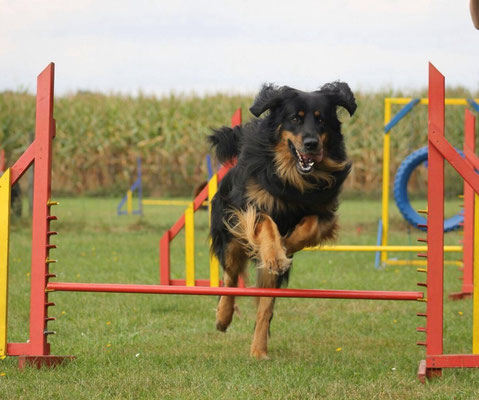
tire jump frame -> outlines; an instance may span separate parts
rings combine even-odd
[[[426,328],[417,328],[426,332],[426,360],[420,365],[426,367],[423,376],[431,377],[437,375],[438,368],[458,366],[479,366],[479,355],[460,355],[458,361],[442,356],[442,348],[437,344],[442,342],[442,258],[443,252],[442,229],[434,229],[443,223],[441,211],[441,197],[434,193],[429,197],[428,266],[427,284],[419,284],[428,288],[428,299],[419,291],[341,290],[236,288],[188,286],[180,282],[164,284],[162,276],[160,285],[148,285],[109,283],[86,283],[50,281],[56,275],[51,272],[51,267],[57,261],[50,258],[50,251],[57,247],[49,241],[57,232],[50,230],[50,221],[57,219],[51,212],[51,208],[59,203],[51,201],[52,141],[55,135],[55,121],[53,117],[53,99],[54,66],[53,62],[38,76],[37,85],[36,118],[35,140],[17,161],[0,179],[0,356],[18,356],[20,369],[29,364],[39,367],[56,365],[75,356],[52,356],[48,336],[56,332],[49,330],[48,324],[55,319],[48,316],[48,309],[55,305],[49,298],[52,292],[59,291],[201,295],[263,296],[276,297],[322,298],[423,301],[427,303],[427,312],[421,315],[428,317]],[[10,212],[9,200],[11,185],[19,179],[31,164],[35,164],[33,204],[30,309],[30,327],[29,340],[25,343],[9,343],[7,339],[9,216]],[[434,124],[441,127],[440,121],[435,114],[442,104],[436,88],[437,74],[434,69],[431,80],[433,88],[430,92],[433,106],[430,118]],[[455,160],[467,173],[465,177],[476,193],[479,191],[479,178],[460,156],[459,161]],[[434,165],[443,163],[442,155],[431,144],[432,140],[437,140],[438,135],[433,132],[429,143],[434,151],[430,151],[430,172],[439,169]],[[200,205],[208,190],[225,174],[228,167],[223,167],[194,202],[195,207]],[[165,246],[171,235],[171,228],[163,237],[160,244]],[[170,254],[162,252],[161,257],[165,259]],[[431,189],[437,191],[439,187],[430,185]]]

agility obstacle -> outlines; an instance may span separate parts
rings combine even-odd
[[[209,263],[210,265],[210,279],[195,279],[195,256],[194,233],[194,213],[199,209],[202,204],[207,203],[209,208],[209,221],[211,221],[211,201],[217,191],[218,184],[223,178],[228,171],[234,164],[234,162],[223,165],[218,171],[212,175],[207,184],[190,204],[183,214],[172,227],[165,232],[160,241],[160,263],[159,267],[160,271],[160,281],[161,285],[211,286],[216,287],[220,286],[219,271],[219,263],[214,255],[210,255]],[[186,279],[171,279],[170,244],[184,227],[185,231],[185,273]],[[237,109],[231,118],[231,128],[240,125],[242,121],[242,114],[241,109]],[[240,287],[244,287],[244,282],[240,277]]]
[[[117,215],[130,215],[134,214],[143,215],[143,206],[147,205],[158,206],[190,206],[190,201],[158,199],[147,199],[143,198],[142,175],[141,158],[137,156],[137,176],[134,182],[128,190],[124,197],[120,201],[117,207]],[[134,210],[133,203],[133,196],[136,192],[137,196],[137,208]],[[123,210],[125,206],[127,210]]]
[[[479,367],[479,288],[474,291],[473,312],[473,346],[472,354],[443,354],[444,253],[443,247],[444,239],[443,225],[444,221],[444,168],[446,159],[474,191],[476,201],[479,190],[479,175],[473,170],[479,166],[479,161],[472,149],[467,147],[471,144],[468,139],[465,148],[465,160],[444,137],[445,127],[445,77],[430,63],[429,68],[429,103],[428,146],[428,182],[435,182],[428,185],[427,258],[427,267],[426,271],[427,275],[426,283],[421,284],[427,288],[426,305],[426,312],[417,315],[426,318],[425,327],[418,328],[418,332],[426,332],[426,341],[417,343],[426,347],[426,358],[420,364],[418,374],[419,379],[423,382],[428,378],[441,375],[443,368],[456,368]],[[465,113],[466,138],[474,135],[475,127],[475,118],[467,109]],[[479,259],[475,258],[474,263],[475,277],[479,276]],[[474,207],[469,211],[474,213]],[[468,247],[468,252],[474,251]],[[474,284],[478,284],[479,278]]]
[[[50,238],[57,233],[50,230],[49,222],[57,218],[49,212],[56,203],[50,200],[51,193],[52,143],[55,133],[55,121],[53,117],[53,93],[54,65],[50,64],[38,77],[35,140],[14,165],[6,171],[0,179],[0,355],[19,356],[19,368],[31,363],[38,367],[57,364],[74,356],[53,356],[47,336],[55,332],[48,330],[48,323],[54,319],[48,316],[48,309],[55,304],[48,297],[56,291],[135,293],[197,295],[214,295],[351,299],[422,301],[426,303],[427,311],[418,315],[426,318],[426,326],[417,329],[426,334],[426,341],[418,343],[426,346],[426,359],[421,362],[418,376],[421,380],[440,375],[441,368],[468,367],[479,367],[479,288],[475,291],[474,306],[474,317],[473,354],[444,355],[442,345],[443,337],[444,259],[443,233],[444,209],[444,159],[448,160],[474,190],[476,201],[479,193],[479,177],[473,169],[479,167],[479,160],[471,149],[465,148],[466,159],[462,158],[444,138],[444,77],[430,64],[429,117],[429,181],[436,183],[428,186],[428,214],[427,239],[421,240],[427,243],[427,268],[419,270],[427,273],[427,282],[418,284],[427,289],[427,297],[420,291],[336,290],[235,288],[194,286],[170,281],[166,284],[149,285],[105,283],[49,282],[55,276],[50,270],[55,261],[49,257],[49,252],[57,246],[50,243]],[[7,336],[9,215],[10,211],[9,199],[11,188],[32,164],[35,164],[33,202],[30,310],[30,329],[29,340],[25,343],[9,343]],[[228,168],[224,166],[193,203],[193,209],[197,209],[203,200],[222,177]],[[468,132],[474,131],[474,117],[466,110]],[[171,228],[162,240],[163,245],[174,232]],[[178,220],[176,229],[186,224]],[[479,277],[479,265],[475,262],[476,273]],[[476,250],[469,246],[469,251]]]

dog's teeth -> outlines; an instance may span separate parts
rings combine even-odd
[[[311,170],[314,165],[314,160],[311,159],[307,157],[302,154],[295,148],[294,148],[296,155],[298,159],[298,166],[301,172],[307,173],[311,171]]]

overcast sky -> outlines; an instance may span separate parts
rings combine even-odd
[[[85,90],[136,94],[140,91],[150,94],[226,92],[255,92],[264,81],[311,90],[326,82],[338,79],[348,82],[354,90],[391,88],[416,89],[427,86],[427,62],[432,61],[446,76],[447,84],[462,85],[471,90],[479,90],[479,30],[474,30],[469,13],[468,0],[246,0],[156,0],[86,0],[0,0],[0,90],[21,88],[33,91],[37,74],[52,60],[56,65],[56,95]]]

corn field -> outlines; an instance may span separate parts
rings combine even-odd
[[[73,95],[55,98],[55,118],[57,122],[57,133],[54,145],[53,189],[57,194],[117,195],[123,194],[136,178],[136,158],[141,156],[143,169],[143,186],[146,195],[162,197],[192,194],[193,187],[207,178],[207,168],[205,158],[210,149],[205,139],[212,128],[230,124],[230,116],[238,108],[242,108],[244,121],[249,120],[251,115],[248,110],[254,96],[232,96],[221,94],[203,97],[171,95],[167,97],[108,95],[86,92],[80,92]],[[348,153],[353,162],[353,171],[344,189],[348,193],[378,194],[381,190],[384,97],[425,97],[425,92],[406,93],[383,91],[376,93],[356,93],[358,108],[352,119],[346,113],[340,112]],[[20,92],[2,92],[0,96],[0,147],[5,149],[7,165],[11,165],[31,142],[34,130],[35,96]],[[427,130],[427,107],[419,105],[391,131],[391,173],[394,174],[398,166],[407,155],[426,144]],[[464,106],[447,106],[446,111],[446,135],[453,145],[462,148]],[[447,97],[477,97],[478,93],[469,93],[460,87],[446,90]],[[453,179],[453,170],[448,170],[451,191],[459,193],[462,185],[458,179]],[[425,187],[416,176],[412,189],[420,191]],[[393,115],[400,110],[401,106],[394,106]]]

